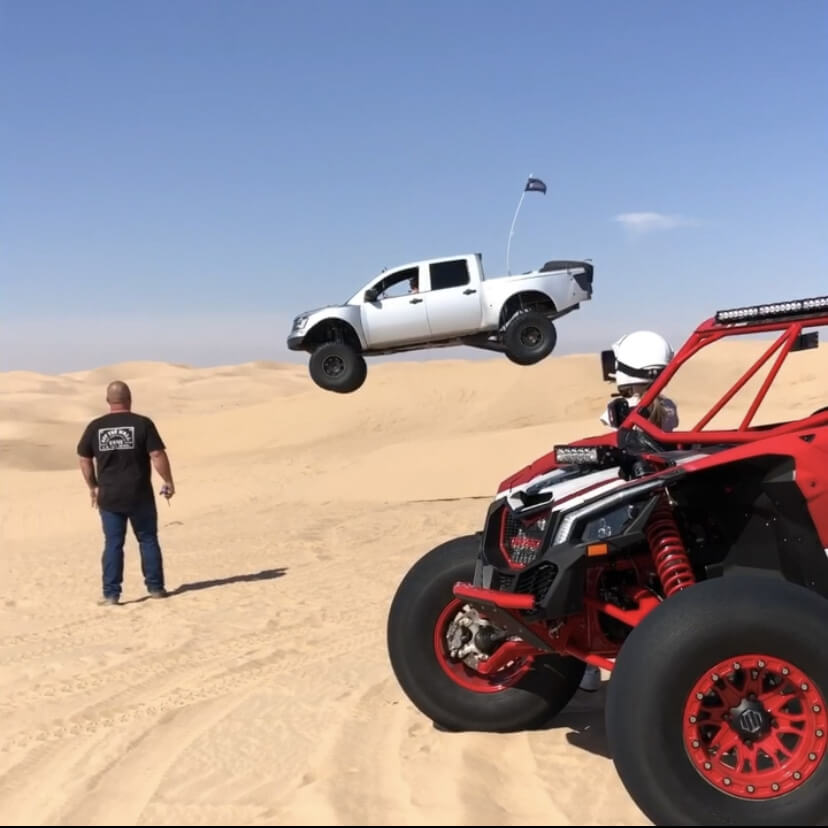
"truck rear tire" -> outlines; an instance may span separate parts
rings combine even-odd
[[[503,342],[507,358],[518,365],[532,365],[547,357],[556,348],[557,336],[553,322],[541,311],[533,310],[525,310],[518,313],[509,321],[503,334]]]
[[[316,348],[311,355],[309,365],[310,376],[317,385],[326,390],[339,393],[350,393],[357,390],[364,383],[367,373],[367,367],[364,357],[352,347],[344,343],[334,342],[327,342]]]

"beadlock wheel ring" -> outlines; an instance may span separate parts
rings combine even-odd
[[[808,675],[788,661],[758,654],[747,654],[723,660],[705,672],[691,688],[684,706],[682,734],[685,750],[696,771],[712,786],[729,795],[751,800],[770,799],[796,791],[816,770],[825,757],[828,728],[828,713],[823,695]]]

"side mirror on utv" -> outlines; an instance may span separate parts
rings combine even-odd
[[[611,349],[600,352],[602,375],[603,380],[610,382],[614,379],[616,364],[615,354]]]
[[[376,288],[367,288],[364,294],[364,300],[367,302],[375,302],[378,296],[378,292]]]
[[[628,416],[630,409],[628,400],[623,397],[614,397],[609,402],[607,406],[607,416],[610,426],[617,429]]]

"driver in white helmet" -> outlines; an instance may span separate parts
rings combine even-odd
[[[628,399],[631,409],[637,405],[647,390],[672,359],[674,354],[673,350],[665,338],[654,332],[646,330],[639,330],[623,336],[612,345],[613,370],[609,375],[615,382],[619,395]],[[672,431],[679,425],[676,403],[663,395],[658,395],[650,406],[649,419],[664,431]],[[600,418],[603,424],[610,426],[606,410]]]
[[[653,331],[641,330],[623,336],[612,345],[612,349],[601,356],[612,364],[605,367],[605,377],[614,379],[618,394],[628,400],[631,409],[637,405],[647,390],[672,359],[675,353],[665,338]],[[659,394],[650,405],[648,418],[664,431],[673,431],[679,424],[677,408],[672,400]],[[590,693],[597,691],[601,684],[601,674],[599,668],[588,664],[579,688]],[[603,424],[611,427],[606,409],[599,419]]]

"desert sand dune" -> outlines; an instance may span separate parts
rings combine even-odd
[[[385,648],[386,611],[397,584],[411,563],[436,543],[479,528],[499,481],[562,441],[604,431],[597,418],[612,388],[601,381],[597,356],[556,357],[529,369],[501,360],[371,364],[367,383],[356,395],[334,396],[311,385],[305,366],[264,362],[207,368],[135,362],[54,377],[16,371],[0,375],[0,442],[3,596],[0,602],[0,819],[3,824],[585,824],[648,825],[618,781],[607,752],[602,719],[602,693],[578,695],[550,729],[505,736],[438,732],[405,698],[390,671]],[[98,608],[101,531],[77,469],[75,444],[87,420],[103,411],[104,385],[115,377],[132,385],[135,410],[152,415],[168,445],[179,492],[170,506],[158,504],[170,600],[146,601],[134,539],[128,537],[124,606]],[[827,353],[822,349],[793,355],[763,414],[772,418],[828,406],[824,384]],[[740,348],[759,354],[766,344],[750,343],[692,361],[675,385],[682,418],[701,415],[705,391],[744,367]]]

